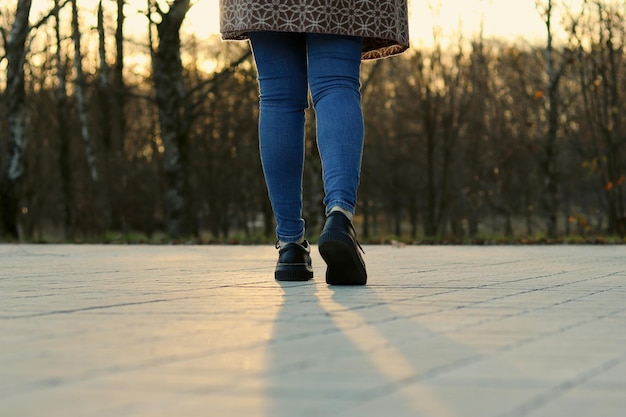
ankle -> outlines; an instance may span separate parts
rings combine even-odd
[[[354,217],[353,213],[339,206],[335,206],[331,208],[328,213],[329,214],[333,212],[338,211],[345,215],[350,221],[351,222],[353,221],[353,217]]]
[[[304,237],[301,237],[301,238],[294,242],[287,242],[279,240],[278,243],[278,247],[283,247],[286,245],[290,243],[295,243],[305,247],[307,246],[305,243],[306,241]]]

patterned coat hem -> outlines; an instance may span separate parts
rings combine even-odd
[[[366,33],[362,35],[355,32],[354,36],[364,36],[364,41],[362,59],[367,60],[381,59],[391,56],[400,54],[409,48],[409,44],[402,44],[393,39],[385,39],[378,36],[374,37],[370,36]],[[258,29],[252,28],[248,30],[226,31],[221,33],[222,39],[227,40],[239,41],[249,39],[248,33],[255,31],[265,31]],[[339,31],[336,33],[330,31],[306,31],[312,33],[337,34],[344,34]],[[290,31],[271,30],[273,31],[289,33]]]

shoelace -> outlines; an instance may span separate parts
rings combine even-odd
[[[358,240],[355,237],[355,241],[357,245],[362,252],[364,255],[365,253],[365,252]]]
[[[354,227],[354,226],[350,220],[349,224],[351,228],[354,233],[355,238],[354,239],[358,247],[361,251],[364,255],[365,253],[365,252],[361,245],[357,239],[356,237],[357,235],[356,231]]]

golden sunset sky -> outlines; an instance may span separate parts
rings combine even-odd
[[[431,43],[433,27],[441,27],[444,36],[453,37],[461,30],[468,36],[479,31],[482,23],[485,35],[512,38],[535,40],[544,36],[545,26],[536,8],[534,0],[409,0],[410,18],[410,30],[412,42],[417,45]],[[219,0],[198,0],[187,17],[186,28],[204,36],[219,32]],[[442,3],[439,9],[438,3]]]
[[[443,37],[453,42],[458,37],[459,30],[467,37],[477,33],[482,26],[485,36],[490,37],[495,36],[510,39],[533,41],[545,38],[545,26],[536,7],[536,0],[409,0],[411,41],[416,45],[429,45],[432,41],[434,28],[440,28]],[[219,33],[219,0],[196,0],[186,18],[183,29],[185,31],[195,32],[200,38]],[[146,8],[146,0],[129,0],[126,11],[127,17],[126,32],[145,31],[146,19],[137,12]],[[79,0],[82,18],[87,19],[95,15],[97,0]],[[50,7],[50,0],[33,0],[33,21],[43,11]],[[107,7],[113,11],[113,1],[106,1]],[[581,0],[570,0],[569,3],[574,4]]]

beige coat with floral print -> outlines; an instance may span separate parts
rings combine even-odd
[[[376,59],[400,53],[407,49],[409,45],[407,0],[220,0],[220,28],[223,40],[240,40],[247,39],[247,33],[256,31],[300,32],[338,34],[364,37],[363,59]]]

